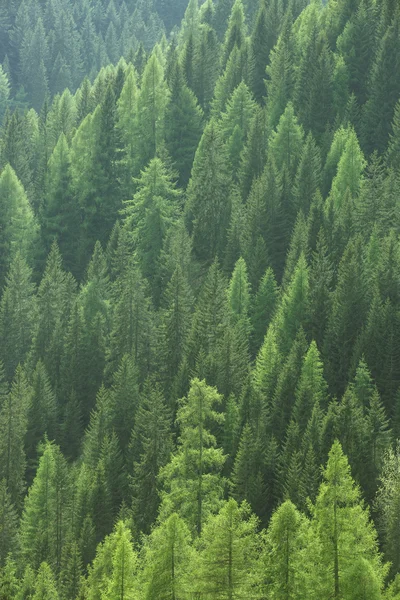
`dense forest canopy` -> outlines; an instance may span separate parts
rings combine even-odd
[[[400,8],[398,0],[193,0],[187,2],[164,0],[3,0],[0,5],[0,548],[0,600],[400,600]]]

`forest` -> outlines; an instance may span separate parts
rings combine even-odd
[[[0,600],[400,600],[400,3],[396,0],[49,0],[1,0],[0,17]]]

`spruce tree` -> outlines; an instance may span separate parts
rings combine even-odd
[[[132,509],[135,526],[140,532],[148,533],[157,515],[159,504],[160,483],[158,479],[159,472],[168,462],[173,449],[171,429],[171,415],[165,404],[164,399],[159,388],[149,380],[146,384],[142,393],[130,444],[130,453],[133,459],[131,483],[132,497]]]
[[[215,256],[223,250],[230,215],[229,190],[230,182],[226,151],[218,127],[213,119],[205,129],[196,152],[193,166],[191,179],[188,186],[186,207],[185,208],[187,222],[193,237],[193,250],[197,258],[203,261],[212,261]]]
[[[9,394],[2,401],[0,408],[0,428],[4,433],[0,439],[0,478],[5,480],[12,502],[19,510],[21,506],[22,494],[24,490],[26,459],[24,443],[27,427],[28,410],[31,397],[31,390],[22,367],[18,364]]]

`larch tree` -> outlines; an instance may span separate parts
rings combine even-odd
[[[180,425],[181,431],[177,452],[173,455],[170,462],[162,469],[160,474],[163,487],[160,514],[162,518],[174,512],[185,518],[192,531],[200,534],[208,515],[217,512],[221,505],[224,488],[224,483],[221,473],[226,458],[221,449],[217,447],[216,439],[206,425],[213,423],[217,424],[223,422],[223,415],[216,410],[222,399],[215,389],[207,385],[205,381],[193,379],[188,395],[182,402],[177,414],[177,420]]]

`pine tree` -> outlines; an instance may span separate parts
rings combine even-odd
[[[268,64],[271,51],[275,45],[278,36],[281,23],[282,13],[281,15],[282,5],[278,0],[274,0],[267,2],[265,0],[259,3],[258,11],[251,36],[252,68],[252,73],[251,86],[255,99],[259,102],[263,102],[265,95],[265,87],[266,69]]]
[[[277,126],[279,120],[292,96],[295,84],[294,55],[294,38],[292,30],[292,15],[289,9],[285,15],[280,35],[276,44],[270,54],[270,63],[267,67],[267,81],[266,85],[267,93],[267,112],[270,127],[273,128]]]
[[[56,586],[56,582],[51,568],[46,562],[42,562],[38,570],[35,582],[34,589],[34,595],[32,596],[32,600],[58,600],[59,598]]]
[[[235,46],[240,50],[246,38],[246,31],[245,18],[243,4],[241,0],[235,0],[234,4],[233,4],[229,20],[222,49],[221,65],[222,69],[225,69],[231,53]]]
[[[175,187],[172,174],[166,167],[160,158],[154,158],[150,162],[137,181],[137,190],[132,200],[126,202],[124,225],[131,234],[143,275],[152,283],[153,295],[157,303],[160,293],[160,275],[157,271],[163,242],[168,230],[178,213],[180,193]]]
[[[204,261],[210,261],[223,250],[230,215],[229,196],[229,180],[227,158],[224,145],[216,123],[212,119],[205,129],[196,152],[191,177],[187,190],[186,217],[193,236],[193,249],[197,258]]]
[[[62,351],[62,345],[75,293],[75,282],[71,275],[64,272],[62,265],[62,259],[57,245],[54,241],[47,259],[44,273],[38,289],[37,300],[37,311],[32,346],[30,357],[30,362],[35,366],[38,360],[42,360],[53,386],[59,385],[60,375],[60,366]]]
[[[386,560],[391,562],[391,574],[397,573],[399,569],[400,559],[400,555],[397,540],[400,524],[399,517],[400,495],[400,489],[399,485],[400,477],[400,472],[399,447],[397,443],[395,449],[388,449],[384,459],[374,508],[378,510],[378,529],[382,543],[385,557]]]
[[[315,405],[326,405],[326,399],[327,387],[323,377],[323,367],[316,343],[312,342],[305,357],[299,382],[296,391],[296,396],[293,413],[295,419],[303,432],[310,418]]]
[[[293,342],[300,327],[306,327],[309,316],[309,269],[304,254],[301,254],[296,266],[291,280],[286,292],[283,294],[281,303],[276,313],[273,323],[276,328],[279,346],[284,355],[288,353]]]
[[[32,340],[34,325],[35,303],[34,291],[35,287],[32,281],[32,272],[22,254],[18,251],[11,264],[0,305],[0,334],[2,341],[0,355],[7,379],[11,380],[18,364],[24,362]]]
[[[17,513],[11,501],[10,495],[7,489],[6,480],[2,479],[0,482],[0,568],[4,567],[8,555],[15,552],[17,548],[17,526],[18,522],[17,517]]]
[[[79,207],[73,194],[70,166],[71,162],[68,142],[63,132],[59,138],[48,163],[46,191],[46,197],[42,211],[42,230],[46,251],[50,251],[52,242],[56,240],[65,261],[65,265],[75,273],[79,273],[77,261],[76,249],[79,239],[78,235],[80,218]]]
[[[29,256],[33,251],[38,231],[37,223],[31,207],[23,187],[16,175],[14,170],[10,165],[6,165],[1,174],[0,179],[0,226],[3,232],[1,243],[0,281],[3,282],[11,259],[19,250],[24,257]]]
[[[116,526],[114,534],[115,538],[115,548],[112,555],[112,573],[107,583],[105,593],[101,595],[108,600],[129,600],[137,597],[135,593],[136,584],[135,577],[135,572],[137,568],[137,557],[132,544],[130,531],[123,521],[119,521]]]
[[[186,356],[188,350],[191,318],[191,311],[193,302],[192,293],[182,269],[178,263],[166,288],[164,298],[165,298],[166,308],[163,317],[162,329],[163,357],[163,366],[165,382],[168,398],[172,392],[171,387],[181,364]]]
[[[10,496],[12,503],[19,509],[21,505],[22,495],[24,488],[24,480],[26,461],[24,443],[27,427],[28,408],[30,403],[31,391],[25,374],[21,366],[18,364],[9,394],[4,398],[0,410],[0,428],[4,433],[0,439],[0,478],[5,480]]]
[[[132,507],[135,525],[139,531],[148,533],[157,515],[159,504],[159,495],[160,487],[158,479],[159,472],[168,462],[173,449],[171,429],[171,415],[165,404],[164,399],[159,388],[149,381],[146,384],[142,394],[131,439],[130,452],[133,458],[133,466],[131,483],[132,495]]]
[[[386,30],[379,44],[375,59],[370,74],[369,97],[364,107],[363,115],[364,143],[366,148],[369,153],[376,149],[381,154],[385,153],[396,103],[398,102],[400,91],[397,81],[392,79],[389,72],[393,65],[398,65],[400,58],[399,32],[400,22],[400,14],[396,10],[393,20]]]
[[[354,564],[357,559],[363,558],[370,565],[378,580],[378,587],[382,586],[386,571],[382,564],[378,549],[375,530],[369,519],[368,511],[364,507],[360,499],[360,493],[351,476],[348,461],[341,448],[340,444],[337,440],[332,447],[324,474],[324,481],[321,485],[315,505],[311,527],[314,534],[320,545],[320,549],[314,548],[318,553],[314,558],[318,561],[320,588],[322,593],[332,595],[333,598],[339,598],[352,585],[354,574]]]
[[[139,375],[141,380],[145,379],[149,366],[151,355],[150,340],[151,342],[152,319],[151,306],[148,294],[147,286],[135,262],[131,258],[118,282],[119,296],[115,306],[111,333],[109,363],[106,372],[111,373],[115,371],[123,355],[128,354],[132,355],[135,363],[139,370]]]
[[[273,317],[277,304],[279,292],[274,274],[270,266],[266,271],[261,280],[251,308],[251,321],[253,330],[252,339],[253,354],[258,350],[264,338],[268,327]]]
[[[186,524],[177,514],[173,514],[153,529],[145,544],[144,553],[144,568],[143,572],[144,598],[148,600],[167,600],[167,598],[184,598],[190,589],[188,582],[191,578],[189,574],[192,556],[190,532]]]
[[[221,449],[217,447],[215,436],[207,429],[207,423],[222,423],[224,417],[214,409],[221,403],[221,397],[214,388],[209,387],[204,381],[193,379],[187,398],[182,403],[177,415],[177,420],[181,428],[178,450],[169,463],[162,469],[160,474],[164,489],[162,493],[162,504],[159,512],[162,517],[167,516],[173,512],[177,512],[185,519],[192,530],[200,534],[207,517],[219,509],[224,488],[224,483],[220,474],[225,461],[225,457]]]
[[[176,62],[171,73],[169,86],[171,93],[170,101],[166,110],[165,121],[165,139],[166,147],[179,174],[179,182],[182,187],[186,186],[189,180],[192,166],[195,154],[202,132],[203,113],[197,102],[195,95],[186,85],[180,65]]]
[[[36,461],[38,445],[45,434],[49,440],[55,440],[57,429],[57,402],[43,363],[39,361],[32,376],[32,391],[28,415],[28,426],[25,443],[27,454],[29,458],[30,483],[33,475],[32,471],[37,468]]]
[[[257,563],[258,550],[257,521],[255,516],[251,514],[250,507],[244,502],[240,507],[234,499],[229,499],[216,515],[210,516],[204,528],[200,541],[199,567],[194,576],[195,586],[200,592],[211,597],[233,598],[238,597],[245,599],[252,598],[254,593],[253,572]]]
[[[138,145],[138,152],[139,162],[137,166],[138,172],[154,158],[159,152],[164,139],[165,131],[165,113],[169,100],[169,91],[166,83],[164,80],[164,73],[162,64],[157,55],[156,49],[154,50],[147,63],[143,73],[141,89],[137,101],[137,134],[140,141]]]
[[[301,552],[304,523],[304,518],[290,500],[286,500],[273,514],[265,538],[265,548],[262,559],[265,593],[272,596],[278,600],[285,600],[296,597],[301,591],[301,565],[302,559]]]
[[[21,518],[20,534],[21,558],[24,564],[29,564],[36,570],[44,560],[58,573],[61,566],[61,557],[67,529],[66,511],[68,504],[68,480],[67,465],[58,447],[48,442],[46,442],[34,480],[25,499],[23,514]]]

